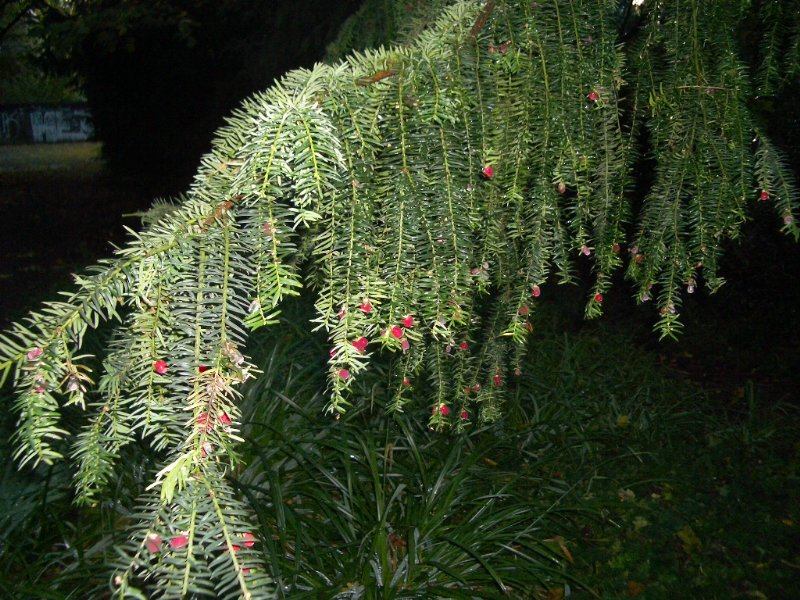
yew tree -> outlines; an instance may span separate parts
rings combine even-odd
[[[252,499],[233,489],[227,475],[241,468],[241,385],[260,376],[246,349],[255,331],[276,323],[283,306],[295,295],[312,296],[314,311],[302,325],[327,335],[326,409],[333,419],[373,399],[358,383],[380,362],[382,404],[396,413],[424,403],[432,429],[455,431],[498,419],[532,333],[531,314],[553,284],[574,281],[588,264],[591,282],[585,305],[586,317],[600,316],[616,273],[623,270],[638,303],[652,304],[661,336],[677,335],[684,295],[724,285],[718,266],[725,241],[735,238],[756,204],[772,207],[776,228],[797,239],[798,190],[780,152],[770,140],[752,105],[754,96],[772,94],[800,73],[800,19],[787,3],[768,1],[469,0],[431,3],[369,3],[340,40],[341,47],[363,46],[376,5],[392,12],[395,44],[362,49],[312,69],[289,72],[277,85],[246,100],[218,133],[185,196],[155,204],[126,245],[76,278],[76,289],[37,310],[0,337],[0,370],[14,382],[17,420],[14,457],[21,467],[68,461],[74,473],[74,501],[81,506],[99,503],[123,470],[143,468],[126,448],[147,445],[160,464],[148,473],[109,580],[117,597],[274,597],[274,585],[254,532]],[[84,346],[91,329],[113,326],[98,362]],[[764,36],[749,45],[745,29],[755,23]]]

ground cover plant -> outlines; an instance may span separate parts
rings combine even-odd
[[[753,388],[733,403],[710,402],[707,392],[659,364],[657,354],[629,351],[635,341],[615,327],[565,335],[558,308],[550,306],[537,317],[542,338],[526,359],[527,377],[516,383],[503,420],[456,435],[426,430],[423,410],[392,416],[380,405],[382,376],[373,377],[375,405],[350,412],[337,422],[324,417],[319,366],[326,361],[324,338],[310,336],[296,325],[306,307],[291,310],[284,321],[250,350],[265,374],[245,390],[242,405],[248,427],[243,436],[243,468],[229,475],[230,486],[255,509],[253,531],[264,544],[259,550],[282,598],[538,597],[667,598],[680,588],[697,597],[777,597],[797,583],[798,427],[797,407],[786,403],[759,409]],[[3,483],[3,584],[10,597],[100,597],[108,588],[106,565],[114,560],[135,514],[136,489],[147,472],[121,474],[113,494],[91,510],[74,508],[68,470],[53,468],[42,479],[8,465]]]
[[[616,532],[605,520],[612,496],[628,504],[616,510],[641,533],[657,520],[648,518],[639,484],[605,466],[631,463],[625,457],[654,462],[650,500],[672,502],[683,491],[668,481],[678,432],[699,453],[711,417],[699,408],[681,411],[676,389],[614,355],[640,378],[633,386],[584,339],[594,363],[571,363],[571,342],[543,357],[528,336],[535,328],[533,311],[555,282],[583,281],[586,316],[599,316],[623,267],[638,303],[655,305],[656,329],[664,337],[680,332],[682,296],[722,286],[719,257],[755,206],[769,206],[776,225],[795,237],[798,190],[749,102],[753,85],[778,86],[798,65],[777,59],[783,47],[796,48],[791,17],[769,5],[458,2],[402,45],[350,54],[346,60],[288,74],[281,84],[250,100],[220,132],[186,197],[154,205],[140,230],[111,258],[76,278],[77,289],[18,323],[0,341],[3,375],[13,375],[17,419],[12,451],[20,465],[37,467],[32,475],[7,474],[8,489],[44,489],[38,504],[20,503],[18,523],[64,515],[60,497],[76,504],[59,529],[41,531],[52,541],[82,536],[43,555],[23,541],[8,539],[18,558],[7,563],[17,586],[117,597],[455,597],[611,593],[579,567],[576,527]],[[641,552],[627,537],[611,547],[614,558],[604,562],[624,579],[628,596],[670,582],[630,566]],[[745,68],[738,27],[754,18],[777,36],[755,79]],[[683,558],[701,556],[703,522],[656,523],[682,543]],[[762,513],[792,529],[792,511],[779,502]],[[777,584],[790,579],[795,563],[782,549]],[[279,323],[291,328],[287,341],[256,330]],[[20,578],[32,552],[43,577]]]

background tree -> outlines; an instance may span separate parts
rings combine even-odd
[[[70,76],[58,75],[49,72],[42,60],[42,56],[45,52],[40,36],[36,33],[40,28],[42,15],[48,11],[55,10],[64,11],[68,10],[65,2],[38,0],[9,0],[0,4],[0,104],[33,103],[52,103],[78,101],[82,99]]]
[[[350,407],[376,402],[398,413],[426,403],[430,428],[460,431],[497,420],[509,395],[524,387],[523,362],[533,309],[549,278],[574,282],[582,269],[590,276],[585,315],[599,316],[617,271],[624,268],[639,303],[654,303],[662,336],[677,334],[683,295],[723,285],[718,267],[724,241],[736,237],[753,206],[770,205],[776,225],[797,239],[797,190],[783,160],[750,107],[753,85],[768,85],[769,67],[754,82],[745,68],[738,27],[753,18],[789,31],[759,58],[768,63],[796,40],[796,22],[761,5],[691,2],[685,8],[661,3],[569,2],[553,3],[458,2],[404,45],[352,54],[344,61],[290,73],[272,89],[251,99],[229,119],[179,205],[156,205],[131,243],[78,281],[78,289],[63,302],[49,304],[3,337],[4,373],[15,372],[18,448],[14,456],[23,464],[49,464],[71,455],[77,503],[91,505],[121,481],[141,494],[135,511],[126,515],[126,537],[112,579],[115,594],[137,596],[149,590],[168,596],[268,597],[276,592],[259,547],[274,543],[254,533],[254,515],[266,500],[233,487],[231,475],[245,468],[240,459],[241,428],[246,424],[238,390],[259,371],[245,354],[249,331],[274,323],[291,296],[313,290],[313,314],[306,314],[331,343],[324,381],[328,412],[346,420]],[[362,566],[392,579],[398,571],[389,564],[400,543],[379,514],[381,562]],[[85,352],[86,332],[118,318],[99,366]],[[436,564],[436,545],[403,539],[406,548]],[[463,515],[480,523],[478,502],[467,498]],[[308,439],[295,450],[298,457],[317,451]],[[390,506],[403,492],[398,486],[382,500]],[[636,180],[645,159],[649,181]],[[121,464],[137,464],[134,476]],[[101,370],[95,388],[91,369]],[[633,24],[628,11],[642,11]]]
[[[358,6],[355,0],[331,3],[308,0],[297,2],[183,1],[167,0],[156,2],[105,0],[87,0],[70,3],[70,12],[52,9],[44,13],[41,32],[51,65],[60,65],[61,72],[77,74],[88,99],[107,162],[117,172],[132,176],[161,193],[175,193],[185,188],[215,129],[223,123],[220,115],[228,114],[244,97],[269,86],[276,77],[297,66],[311,66],[335,34],[341,22]]]

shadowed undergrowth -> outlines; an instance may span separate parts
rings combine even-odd
[[[231,483],[253,507],[258,518],[258,545],[282,598],[331,598],[668,597],[680,588],[694,597],[776,597],[798,581],[798,420],[796,410],[784,404],[762,409],[751,386],[736,411],[710,403],[709,396],[660,368],[654,355],[630,351],[632,340],[619,332],[556,334],[563,328],[554,312],[544,309],[538,317],[538,335],[522,374],[513,382],[505,418],[491,427],[476,428],[466,414],[461,432],[440,433],[426,430],[427,409],[411,406],[406,413],[387,416],[382,405],[385,363],[361,383],[358,394],[374,399],[337,420],[324,413],[322,366],[328,354],[322,340],[304,333],[307,308],[301,300],[289,309],[282,326],[254,338],[251,349],[265,373],[245,391],[243,467],[228,475]],[[111,560],[131,517],[132,495],[156,458],[137,446],[140,468],[119,474],[113,497],[86,510],[70,506],[69,475],[65,467],[20,473],[8,462],[2,480],[2,583],[12,598],[100,597],[109,586],[103,566]]]

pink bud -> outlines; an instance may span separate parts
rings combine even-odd
[[[399,339],[403,337],[403,331],[401,327],[396,325],[391,328],[391,335],[396,338]]]
[[[204,429],[207,431],[212,429],[212,425],[209,421],[207,412],[202,412],[197,416],[196,421],[197,427],[200,429]]]
[[[594,297],[594,301],[598,303],[602,303],[604,299],[603,294],[598,292]]]
[[[347,369],[343,368],[338,371],[338,375],[341,379],[346,381],[350,377],[350,373]]]
[[[460,414],[460,418],[464,421],[468,420],[470,416],[468,411],[465,409],[463,409]]]
[[[597,91],[596,90],[592,90],[587,95],[587,99],[592,102],[596,102],[598,101],[600,97]]]
[[[171,538],[170,543],[171,548],[175,550],[185,547],[188,543],[188,537],[185,535],[178,535]]]
[[[404,352],[409,350],[410,349],[410,345],[409,341],[405,338],[402,338],[401,343],[401,347]]]
[[[541,294],[541,290],[539,286],[535,284],[532,288],[531,295],[534,297],[539,297]]]
[[[153,554],[159,553],[162,541],[159,535],[154,533],[151,533],[146,536],[145,544],[148,550]]]
[[[402,325],[406,328],[412,328],[414,324],[414,320],[412,315],[406,315],[402,320]]]
[[[464,351],[468,350],[469,346],[468,342],[465,340],[459,344],[460,349]]]
[[[27,359],[30,361],[34,361],[41,357],[43,353],[43,349],[40,347],[35,347],[27,352]]]
[[[158,374],[162,375],[166,373],[168,369],[167,363],[163,360],[158,360],[153,363],[152,369]]]
[[[372,306],[370,302],[366,301],[359,306],[360,310],[366,314],[370,314],[372,310]]]
[[[762,190],[759,197],[762,202],[769,200],[770,196],[768,191],[766,190]]]

